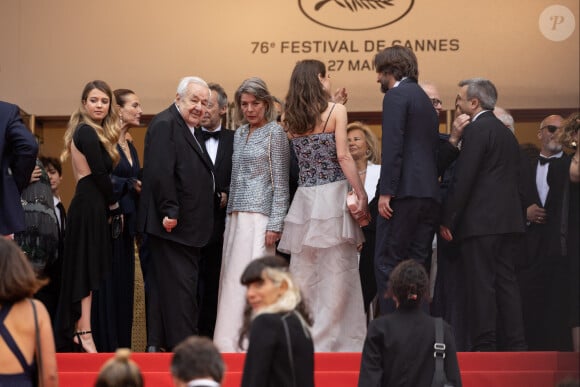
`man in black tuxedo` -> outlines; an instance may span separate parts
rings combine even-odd
[[[25,230],[24,213],[21,203],[21,192],[28,184],[35,165],[38,149],[38,145],[34,136],[26,127],[22,121],[18,106],[0,100],[0,219],[0,237],[4,235],[12,236],[16,232]]]
[[[463,261],[467,293],[469,328],[471,335],[472,351],[494,351],[498,349],[496,332],[502,332],[505,342],[500,344],[503,350],[525,350],[520,297],[513,262],[521,246],[519,239],[524,228],[518,181],[519,167],[519,148],[515,136],[493,113],[497,95],[496,87],[488,80],[477,78],[459,82],[460,89],[456,98],[456,105],[460,111],[471,116],[471,123],[464,128],[462,149],[458,158],[453,181],[447,196],[440,228],[442,237],[448,241],[455,239],[459,243],[460,257]]]
[[[539,157],[534,161],[531,183],[527,185],[526,196],[528,197],[526,238],[527,252],[525,263],[519,274],[526,339],[530,350],[543,351],[557,350],[562,351],[572,350],[568,323],[569,297],[567,259],[560,241],[562,217],[562,206],[565,183],[569,176],[570,157],[562,152],[562,146],[557,140],[557,131],[564,119],[558,115],[550,115],[541,122],[538,135],[541,145]]]
[[[430,99],[417,83],[418,71],[416,55],[409,49],[402,46],[392,46],[378,53],[374,59],[378,81],[384,94],[382,120],[382,161],[379,188],[378,210],[380,215],[377,220],[375,259],[375,271],[379,301],[379,314],[394,312],[395,306],[391,299],[385,297],[390,273],[397,264],[404,260],[411,258],[425,264],[430,261],[431,243],[438,214],[437,152],[439,140],[437,115]]]
[[[196,334],[199,313],[197,297],[197,285],[201,247],[205,246],[211,237],[213,226],[214,192],[215,185],[212,162],[203,146],[194,135],[194,130],[200,123],[209,103],[210,91],[205,81],[197,77],[185,77],[179,83],[174,104],[154,117],[147,130],[145,141],[142,190],[138,225],[139,231],[147,233],[150,246],[154,281],[151,285],[157,287],[159,311],[152,311],[151,318],[163,334],[162,342],[148,342],[148,346],[164,346],[169,350],[190,335]]]
[[[212,236],[208,244],[201,249],[201,254],[198,290],[198,299],[200,303],[200,315],[198,324],[199,334],[213,338],[216,319],[223,244],[223,236],[225,228],[226,208],[227,204],[231,177],[234,131],[222,127],[222,120],[226,116],[228,105],[227,95],[222,87],[215,83],[210,83],[209,87],[211,91],[208,108],[201,121],[201,128],[196,129],[196,136],[210,157],[213,163],[216,186],[216,201],[214,209],[214,223]]]

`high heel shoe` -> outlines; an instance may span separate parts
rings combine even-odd
[[[74,333],[73,342],[77,345],[81,352],[92,353],[98,353],[92,337],[92,331],[78,331]],[[85,338],[82,337],[87,335],[91,335]]]

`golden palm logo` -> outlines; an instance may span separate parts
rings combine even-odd
[[[350,9],[352,11],[357,11],[357,9],[372,9],[383,8],[387,6],[393,6],[393,0],[352,0],[350,1],[346,0],[342,1],[336,0],[322,0],[315,4],[315,10],[318,11],[322,7],[328,3],[332,1],[341,7]]]
[[[305,16],[317,24],[334,29],[356,31],[368,30],[383,27],[399,20],[408,14],[413,6],[415,0],[298,0],[300,9]]]

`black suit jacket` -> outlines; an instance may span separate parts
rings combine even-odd
[[[24,214],[21,204],[21,192],[27,185],[35,165],[38,152],[38,145],[33,134],[26,128],[21,119],[18,106],[0,101],[0,204],[0,235],[6,235],[25,230]]]
[[[466,126],[464,130],[462,149],[458,158],[454,176],[444,207],[442,224],[452,230],[455,238],[524,232],[524,225],[519,190],[520,153],[518,144],[513,133],[498,120],[491,111],[485,111],[477,119]]]
[[[433,346],[435,342],[435,326],[434,318],[426,314],[419,309],[409,310],[398,309],[391,314],[374,319],[370,323],[362,352],[358,386],[362,387],[375,386],[379,387],[396,386],[406,387],[431,386],[435,368],[434,351]],[[458,387],[462,385],[457,358],[455,342],[449,325],[444,322],[444,342],[446,346],[444,364],[446,376],[451,385]]]
[[[437,152],[439,144],[438,125],[438,118],[429,98],[415,80],[407,78],[396,87],[390,90],[385,94],[383,102],[382,125],[382,165],[380,179],[380,195],[392,195],[396,198],[412,197],[419,198],[432,198],[438,200]]]
[[[226,192],[229,196],[229,190],[231,178],[233,146],[235,131],[227,129],[222,127],[217,150],[214,167],[214,171],[216,186],[215,192]],[[219,200],[217,200],[214,210],[214,230],[210,243],[216,242],[220,242],[225,229],[225,222],[227,205],[223,208],[219,208]],[[201,134],[201,127],[196,130],[196,136],[206,151],[205,142]]]
[[[188,246],[202,247],[207,243],[211,235],[213,226],[214,186],[213,165],[204,148],[191,132],[174,104],[154,117],[148,128],[145,139],[143,170],[143,181],[138,224],[139,231],[147,233]],[[162,227],[162,221],[165,216],[178,220],[178,224],[170,233]]]

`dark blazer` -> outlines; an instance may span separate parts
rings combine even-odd
[[[363,349],[358,383],[358,387],[431,387],[435,368],[434,351],[433,346],[435,342],[435,325],[434,318],[426,314],[421,309],[405,310],[399,309],[389,315],[380,317],[371,321],[368,330]],[[458,387],[462,386],[456,352],[455,341],[451,332],[450,326],[444,322],[444,342],[446,346],[444,364],[446,376],[451,385]]]
[[[138,231],[144,232],[188,246],[201,247],[207,243],[211,235],[213,226],[214,188],[213,165],[207,153],[191,132],[173,103],[169,108],[155,116],[151,122],[146,133],[143,166],[143,183],[139,212]],[[165,216],[178,220],[178,224],[170,233],[162,227],[162,221]]]
[[[235,131],[227,129],[222,127],[219,139],[214,168],[215,183],[216,185],[215,192],[226,192],[229,196],[229,190],[231,178],[233,146]],[[227,205],[223,208],[219,208],[219,199],[214,208],[214,228],[212,239],[210,243],[221,241],[225,227],[225,222]],[[195,132],[198,140],[206,151],[205,143],[201,134],[201,128],[197,128]]]
[[[18,106],[0,101],[0,219],[0,235],[6,235],[25,230],[24,214],[21,204],[21,192],[27,185],[35,165],[38,149],[38,145],[33,134],[26,128],[21,119]]]
[[[464,237],[524,232],[524,228],[518,178],[519,174],[520,154],[518,143],[512,132],[490,111],[485,111],[477,119],[466,126],[464,130],[462,149],[458,158],[454,176],[444,207],[442,224],[452,230],[455,238],[460,239]]]
[[[382,128],[382,164],[380,180],[380,195],[390,194],[398,198],[410,197],[419,198],[432,198],[438,200],[437,151],[439,144],[438,126],[439,122],[435,111],[429,98],[415,80],[407,78],[396,87],[389,90],[385,95],[383,101]]]
[[[290,387],[294,386],[307,387],[314,387],[314,347],[311,337],[305,334],[305,330],[295,312],[287,313],[265,313],[257,316],[252,322],[249,339],[249,345],[245,360],[241,387]],[[286,321],[290,338],[293,361],[295,382],[293,385],[292,368],[289,358],[288,347],[283,320]]]

